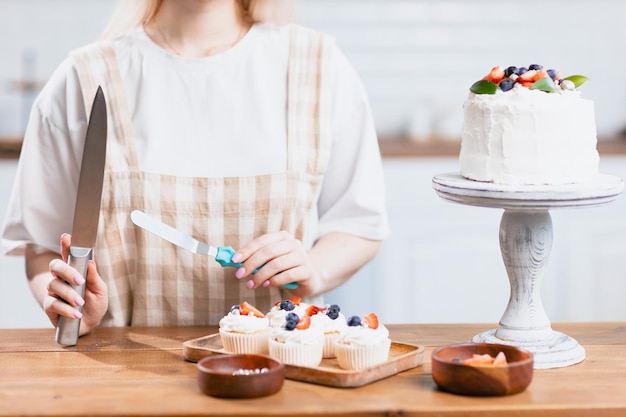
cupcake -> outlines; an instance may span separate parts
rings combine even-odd
[[[283,324],[279,327],[272,328],[269,340],[269,354],[285,364],[309,367],[315,367],[319,365],[322,359],[324,343],[323,330],[321,326],[312,325],[310,316],[304,315],[301,317],[294,313],[288,313]]]
[[[359,316],[353,316],[347,319],[347,328],[340,335],[335,342],[335,351],[339,367],[348,370],[361,369],[376,365],[387,361],[389,354],[391,342],[388,331],[384,325],[378,323],[378,318],[374,313],[370,313],[361,320]]]
[[[324,336],[324,347],[323,358],[332,358],[336,357],[335,350],[335,342],[343,330],[344,331],[347,327],[347,322],[345,317],[340,311],[340,307],[337,304],[327,305],[321,308],[316,306],[308,306],[307,313],[311,318],[312,324],[321,326],[323,328]]]
[[[269,321],[269,326],[273,328],[282,326],[285,322],[285,318],[288,313],[292,312],[296,314],[300,317],[304,316],[306,313],[307,304],[301,302],[301,297],[294,297],[275,303],[266,315]]]
[[[228,314],[221,319],[219,323],[219,332],[222,342],[225,351],[231,353],[253,353],[268,354],[269,322],[265,315],[249,303],[245,301],[239,305],[234,305]]]

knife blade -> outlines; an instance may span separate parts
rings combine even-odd
[[[68,260],[69,265],[76,269],[84,278],[87,273],[88,261],[92,259],[95,242],[97,234],[106,155],[107,127],[107,115],[106,102],[102,88],[99,85],[94,98],[88,123],[82,159],[74,214],[70,252]],[[56,332],[56,342],[62,345],[71,346],[77,343],[81,320],[60,316]],[[69,284],[78,292],[80,296],[84,298],[85,285],[75,285]],[[82,311],[82,307],[78,307],[78,311]]]
[[[239,267],[243,264],[232,262],[232,258],[235,253],[234,249],[230,246],[212,246],[206,243],[200,241],[150,216],[139,210],[135,210],[131,212],[131,219],[134,224],[151,233],[175,245],[194,253],[212,256],[223,267]],[[294,289],[298,287],[298,283],[293,282],[282,286],[283,288]]]

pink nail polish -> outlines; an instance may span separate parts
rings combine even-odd
[[[235,274],[236,278],[241,279],[244,275],[245,277],[245,268],[242,267],[237,270]]]
[[[251,290],[254,286],[254,282],[251,280],[246,283],[246,287]]]
[[[264,281],[262,285],[263,287],[267,287],[270,286],[270,282],[271,281],[268,280]]]
[[[84,299],[79,296],[75,299],[76,304],[79,306],[83,306],[85,302]]]
[[[85,279],[81,276],[79,275],[77,275],[73,278],[76,285],[81,285],[85,283]]]
[[[75,318],[79,319],[82,318],[82,313],[80,311],[76,310],[75,309],[74,314]]]
[[[232,258],[232,262],[239,263],[241,260],[242,259],[242,255],[240,253],[236,253]]]

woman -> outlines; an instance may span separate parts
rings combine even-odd
[[[381,163],[367,98],[355,72],[328,37],[295,25],[276,25],[260,22],[258,15],[272,16],[260,3],[243,0],[149,0],[120,2],[104,40],[73,52],[52,76],[33,106],[3,235],[4,249],[10,254],[24,254],[30,288],[55,327],[60,316],[81,318],[81,336],[99,325],[215,325],[231,305],[246,301],[265,311],[280,299],[296,295],[318,304],[322,294],[342,284],[374,256],[388,232]],[[107,157],[98,236],[94,257],[84,278],[66,263],[77,183],[89,109],[98,84],[104,89],[109,116]],[[233,260],[244,264],[239,269],[219,267],[212,258],[188,253],[134,226],[128,215],[137,208],[205,242],[238,248]],[[67,283],[87,284],[83,299]],[[288,292],[280,286],[295,281],[299,287]],[[61,257],[57,251],[61,235]]]

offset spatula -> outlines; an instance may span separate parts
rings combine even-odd
[[[235,253],[234,249],[230,246],[213,246],[199,241],[191,236],[187,235],[172,227],[153,218],[138,210],[134,210],[131,214],[131,219],[134,224],[150,232],[175,245],[194,253],[212,256],[223,267],[239,267],[243,264],[232,262],[232,258]],[[283,285],[283,288],[294,289],[298,287],[298,283],[295,282]]]
[[[106,154],[107,128],[107,117],[106,102],[102,89],[98,87],[93,103],[87,129],[84,149],[82,159],[72,230],[72,237],[68,264],[73,267],[84,277],[86,277],[88,263],[92,258],[97,233]],[[71,346],[77,343],[81,320],[61,316],[56,331],[56,342],[62,345]],[[79,286],[71,285],[84,298],[85,284]],[[82,307],[78,307],[78,311],[82,311]]]

